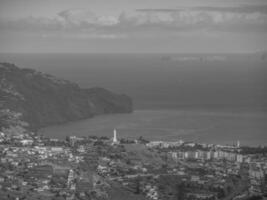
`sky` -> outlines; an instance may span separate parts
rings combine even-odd
[[[147,0],[0,0],[0,53],[7,53],[248,53],[262,51],[267,47],[267,0],[261,0]]]

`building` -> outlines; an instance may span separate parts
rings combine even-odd
[[[241,154],[237,154],[236,157],[236,161],[240,163],[244,162],[243,161],[243,155]]]
[[[21,144],[25,146],[28,145],[32,145],[33,144],[33,140],[29,139],[24,139],[20,141]]]
[[[72,182],[73,182],[74,178],[74,172],[71,168],[69,171],[67,182],[67,186],[70,187]]]
[[[207,153],[206,151],[204,157],[206,160],[210,160],[211,158],[211,152],[209,151]]]

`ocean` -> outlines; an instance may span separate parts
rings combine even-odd
[[[124,93],[133,98],[135,112],[130,114],[98,116],[94,118],[43,129],[39,132],[49,136],[61,138],[71,135],[104,135],[111,136],[113,128],[117,128],[119,136],[132,138],[140,136],[155,140],[172,140],[183,139],[192,141],[209,142],[224,144],[232,144],[236,139],[247,145],[262,145],[267,144],[267,100],[267,61],[255,54],[236,54],[232,55],[224,54],[217,55],[193,54],[166,55],[162,54],[79,54],[0,54],[0,61],[14,63],[18,66],[36,69],[77,83],[82,87],[103,87],[119,93]]]

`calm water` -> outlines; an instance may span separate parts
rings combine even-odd
[[[261,60],[259,56],[245,55],[219,55],[212,60],[213,57],[205,55],[171,55],[171,59],[163,59],[161,55],[156,54],[148,55],[111,55],[61,54],[0,54],[0,61],[6,61],[14,63],[21,67],[25,67],[32,68],[55,75],[55,76],[76,82],[82,87],[92,87],[97,86],[107,88],[114,91],[128,94],[133,98],[136,109],[159,108],[177,108],[190,107],[218,109],[261,109],[266,108],[267,103],[266,99],[267,95],[267,60]],[[209,58],[208,62],[205,58]]]
[[[267,62],[256,55],[174,55],[169,56],[156,54],[150,55],[100,55],[70,54],[0,54],[0,61],[12,62],[21,67],[33,68],[54,75],[58,77],[76,82],[82,87],[104,87],[116,92],[128,94],[133,99],[136,112],[131,115],[102,116],[97,118],[46,129],[45,134],[55,137],[64,137],[71,134],[83,135],[87,134],[100,135],[110,135],[114,127],[118,128],[120,135],[128,137],[143,135],[151,139],[173,140],[181,137],[191,140],[197,140],[205,142],[230,143],[234,140],[239,139],[244,143],[251,144],[267,144],[266,139],[267,87]]]
[[[253,145],[267,145],[267,136],[266,132],[267,128],[267,117],[266,113],[241,113],[201,111],[177,110],[138,110],[131,114],[118,114],[114,115],[98,116],[92,119],[83,120],[81,121],[47,128],[40,131],[42,134],[53,137],[64,138],[68,135],[86,136],[87,135],[112,136],[114,127],[118,130],[118,136],[126,138],[135,138],[141,136],[153,140],[162,140],[171,141],[181,139],[210,143],[229,144],[233,144],[233,141],[240,140],[242,144]]]

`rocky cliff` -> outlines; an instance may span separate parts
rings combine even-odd
[[[9,109],[14,112],[21,113],[23,120],[29,123],[31,127],[36,128],[87,118],[93,117],[94,115],[110,113],[128,113],[132,112],[132,100],[127,96],[114,93],[102,88],[81,89],[77,84],[64,80],[59,80],[53,76],[30,69],[23,69],[8,63],[0,63],[0,104],[3,109]]]

